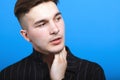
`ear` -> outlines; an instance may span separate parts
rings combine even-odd
[[[25,39],[30,42],[30,39],[28,35],[27,30],[21,30],[20,32],[21,34],[24,38]]]

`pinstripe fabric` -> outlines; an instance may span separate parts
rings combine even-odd
[[[43,62],[41,57],[42,55],[36,51],[34,50],[33,49],[33,53],[29,56],[18,62],[8,67],[1,72],[0,73],[0,80],[50,80],[49,70],[47,64]],[[103,69],[97,64],[86,60],[80,59],[76,57],[73,55],[72,54],[68,48],[67,49],[68,53],[67,58],[68,64],[67,69],[66,71],[64,80],[105,80],[105,77]]]

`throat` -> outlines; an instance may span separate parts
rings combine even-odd
[[[47,63],[47,64],[49,68],[50,69],[53,62],[54,56],[54,54],[49,54],[51,55],[46,55],[42,56],[44,62]]]

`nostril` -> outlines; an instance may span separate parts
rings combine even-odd
[[[56,27],[55,27],[51,29],[50,32],[51,34],[55,34],[59,33],[59,29]]]
[[[56,34],[60,31],[57,23],[52,20],[50,22],[50,27],[49,25],[50,30],[50,34]]]

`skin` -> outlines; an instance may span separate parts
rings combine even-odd
[[[54,3],[50,1],[49,2],[45,2],[38,5],[34,7],[27,13],[20,18],[20,22],[23,28],[21,31],[22,36],[28,41],[31,42],[35,50],[39,51],[40,52],[44,55],[43,58],[43,60],[47,63],[50,70],[50,75],[52,80],[60,80],[65,77],[64,76],[67,64],[66,57],[67,53],[65,49],[64,40],[64,21],[61,14],[58,9],[55,3]]]

